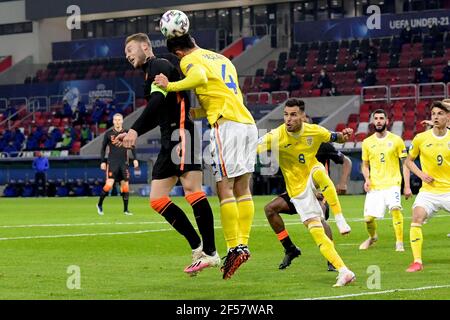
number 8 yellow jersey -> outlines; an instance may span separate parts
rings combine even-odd
[[[200,104],[206,113],[207,120],[212,126],[220,117],[237,122],[247,124],[256,124],[251,114],[244,104],[242,94],[239,87],[237,72],[234,66],[229,59],[222,55],[211,51],[200,48],[181,58],[180,65],[183,74],[187,75],[190,69],[194,67],[203,69],[208,80],[205,84],[195,88],[195,92],[199,100]]]
[[[287,191],[290,197],[295,197],[302,193],[306,188],[310,173],[312,168],[318,165],[322,165],[316,158],[317,151],[323,142],[330,142],[331,136],[331,132],[325,128],[318,125],[303,123],[302,128],[299,132],[288,132],[284,124],[266,134],[260,139],[257,152],[259,153],[270,150],[276,154],[277,160],[284,177]]]
[[[447,130],[446,136],[439,137],[435,136],[432,129],[415,136],[409,150],[409,155],[414,159],[420,156],[420,160],[422,171],[433,178],[435,180],[430,184],[423,182],[420,191],[424,191],[437,194],[448,193],[450,192],[450,130]]]

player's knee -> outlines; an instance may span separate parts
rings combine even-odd
[[[321,223],[321,218],[315,217],[316,218],[307,219],[309,220],[304,221],[304,225],[310,230],[313,228],[323,228],[322,221]]]
[[[121,193],[129,193],[129,184],[127,183],[123,184],[121,186]]]
[[[412,220],[412,224],[414,224],[423,225],[425,221],[427,216],[426,213],[423,213],[417,210],[415,210],[413,211]]]
[[[375,221],[375,217],[371,216],[365,216],[364,218],[364,222],[366,223],[370,223],[374,221]]]
[[[278,215],[279,211],[278,213],[277,207],[269,203],[264,208],[265,214],[268,219],[272,218],[273,216]]]
[[[151,199],[150,200],[150,206],[157,212],[161,214],[163,214],[164,210],[170,205],[171,201],[169,197],[167,196],[164,197]]]
[[[103,188],[103,189],[105,192],[109,192],[112,188],[114,184],[114,180],[110,181],[109,178],[106,183]]]

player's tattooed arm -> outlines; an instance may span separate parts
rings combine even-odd
[[[406,158],[401,158],[402,169],[403,173],[404,185],[404,193],[405,199],[409,199],[412,195],[412,192],[410,186],[410,171],[406,164]]]
[[[428,183],[432,183],[434,180],[434,178],[428,175],[418,168],[414,161],[416,159],[410,156],[412,155],[408,155],[408,156],[405,163],[409,170],[412,172],[422,180],[423,182]]]

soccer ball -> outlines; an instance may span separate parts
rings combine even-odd
[[[181,36],[187,33],[189,29],[189,20],[187,16],[184,12],[177,10],[170,10],[165,12],[161,18],[160,23],[160,29],[163,35],[167,38],[169,38]]]

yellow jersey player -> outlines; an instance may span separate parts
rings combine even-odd
[[[258,147],[258,154],[270,150],[280,166],[285,182],[290,201],[294,206],[302,222],[308,229],[319,248],[321,253],[339,272],[335,286],[343,286],[355,280],[355,274],[348,269],[337,252],[332,241],[326,235],[321,220],[323,213],[321,206],[316,196],[315,176],[319,173],[325,172],[324,166],[317,160],[316,155],[321,143],[328,142],[334,142],[345,143],[354,131],[348,128],[339,133],[331,132],[321,126],[305,123],[301,120],[304,118],[304,111],[297,105],[290,106],[286,105],[284,109],[284,124],[273,130],[261,138]]]
[[[369,234],[369,238],[360,245],[359,249],[366,250],[376,242],[378,238],[376,230],[377,227],[376,222],[376,218],[384,218],[386,207],[391,213],[396,239],[396,251],[400,252],[404,252],[403,237],[403,220],[401,200],[401,187],[402,177],[399,164],[401,160],[405,180],[404,193],[407,200],[411,196],[410,181],[410,173],[404,164],[407,154],[405,144],[401,138],[387,130],[388,121],[386,112],[382,109],[377,109],[372,114],[372,123],[375,128],[375,133],[363,141],[362,146],[362,172],[365,180],[364,189],[367,192],[364,207],[364,218],[367,230]]]
[[[291,215],[297,214],[295,207],[290,201],[288,193],[284,192],[265,206],[264,210],[269,223],[276,234],[278,239],[285,249],[285,255],[278,269],[285,269],[291,264],[292,260],[301,255],[301,250],[294,245],[287,231],[283,220],[280,214],[283,213]],[[315,195],[320,200],[324,215],[322,222],[325,232],[328,238],[333,241],[332,231],[327,222],[329,215],[329,208],[334,213],[337,226],[341,234],[348,234],[351,230],[342,213],[341,205],[334,185],[327,172],[318,169],[313,176],[314,183],[320,187],[320,194]],[[331,143],[322,143],[315,157],[327,168],[331,159],[337,163],[343,163],[343,171],[340,182],[340,186],[341,190],[346,189],[346,185],[351,169],[351,160],[335,149]],[[303,123],[312,123],[312,119],[305,114],[305,101],[294,98],[290,98],[285,102],[285,106],[291,107],[298,106],[304,116],[302,119]],[[328,271],[337,271],[328,260]],[[322,199],[326,200],[325,204]]]
[[[239,88],[237,72],[230,60],[220,54],[198,47],[188,33],[179,37],[175,37],[167,40],[167,49],[179,57],[181,70],[186,77],[182,80],[170,83],[165,75],[156,76],[154,83],[168,92],[194,89],[201,106],[201,112],[195,116],[205,116],[211,126],[210,137],[210,146],[213,170],[217,186],[217,191],[220,202],[221,222],[228,249],[228,253],[222,268],[224,280],[230,278],[241,264],[248,260],[250,253],[248,249],[248,242],[254,214],[254,205],[249,185],[251,176],[255,166],[258,135],[254,119],[244,104],[242,95]]]
[[[431,216],[442,208],[450,213],[450,131],[446,126],[449,120],[450,113],[447,104],[437,101],[432,103],[431,108],[431,119],[433,124],[433,128],[417,135],[413,140],[409,150],[409,154],[406,163],[410,170],[422,180],[422,186],[417,196],[413,205],[412,221],[410,231],[410,242],[414,259],[413,263],[409,267],[406,272],[415,272],[423,270],[422,255],[422,247],[423,243],[422,226]],[[413,161],[420,156],[421,170]]]

